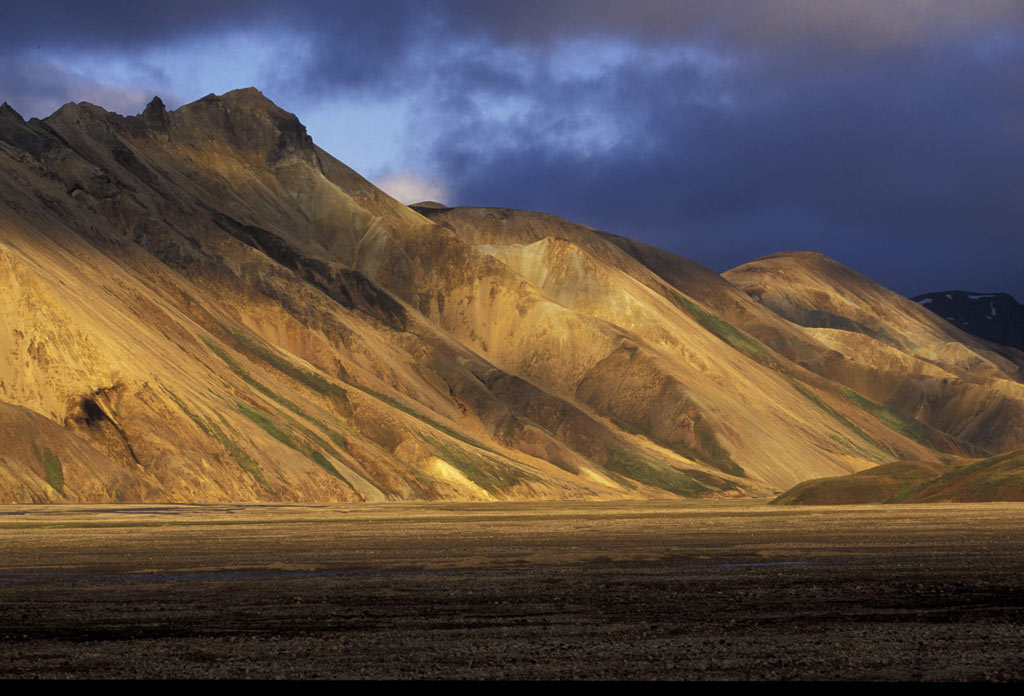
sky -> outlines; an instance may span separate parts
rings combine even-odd
[[[122,114],[136,114],[157,94],[171,109],[207,95],[252,86],[298,117],[319,145],[407,204],[428,198],[450,205],[498,206],[542,211],[658,246],[722,271],[771,252],[816,249],[905,295],[950,289],[1009,292],[1024,302],[1024,3],[1017,0],[630,0],[520,0],[514,3],[413,0],[333,1],[179,0],[175,2],[6,0],[0,10],[0,96],[26,117],[45,117],[67,101],[88,101]]]

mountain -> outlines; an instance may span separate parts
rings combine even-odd
[[[912,299],[945,319],[965,332],[992,342],[1009,346],[1019,350],[1024,350],[1024,307],[1011,296],[1005,293],[972,293],[961,291],[945,291],[920,295]]]
[[[677,255],[550,216],[515,210],[400,204],[313,143],[299,120],[251,88],[203,98],[171,112],[156,98],[139,116],[123,117],[87,103],[66,105],[48,118],[25,121],[6,104],[0,110],[0,311],[7,330],[0,338],[0,501],[306,501],[606,499],[773,495],[808,479],[849,474],[895,460],[935,462],[1024,448],[1024,354],[973,338],[928,311],[816,253],[769,256],[721,275]]]

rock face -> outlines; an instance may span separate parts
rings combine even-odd
[[[156,98],[139,117],[123,117],[89,104],[68,104],[46,119],[26,122],[10,108],[0,108],[0,309],[5,330],[0,336],[0,501],[309,501],[591,499],[769,495],[814,477],[843,475],[902,458],[926,462],[1024,447],[1024,354],[993,348],[824,257],[802,254],[769,257],[721,276],[684,258],[550,216],[500,209],[403,206],[315,145],[298,119],[249,88],[203,99],[171,112]]]
[[[1011,296],[1005,293],[973,293],[961,291],[947,291],[924,294],[911,299],[926,307],[965,332],[992,342],[1010,346],[1018,350],[1024,350],[1024,307]]]

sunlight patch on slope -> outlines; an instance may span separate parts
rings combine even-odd
[[[461,493],[465,494],[469,500],[494,500],[493,496],[468,478],[456,468],[439,458],[433,457],[429,460],[428,471],[431,476],[447,483],[455,488]]]

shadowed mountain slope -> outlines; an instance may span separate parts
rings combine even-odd
[[[865,346],[865,357],[844,358],[836,338],[815,332],[697,263],[546,215],[496,209],[403,206],[316,146],[296,117],[249,89],[205,98],[171,112],[155,99],[139,117],[123,117],[89,104],[68,104],[46,119],[26,122],[8,107],[0,108],[0,273],[4,287],[0,392],[6,452],[0,460],[0,500],[336,501],[436,499],[583,499],[770,494],[812,477],[841,475],[897,459],[933,460],[1021,440],[1019,365],[960,333],[945,350],[924,342],[928,357],[890,392],[877,386],[899,376],[899,363],[876,358],[890,343]],[[931,412],[914,401],[924,377],[948,378],[956,408],[988,407],[962,424],[953,405]],[[901,336],[902,316],[881,313],[871,325],[879,335]]]
[[[773,503],[785,505],[818,505],[946,502],[1002,502],[1024,501],[1024,451],[1016,451],[972,462],[938,464],[918,462],[897,462],[876,467],[848,476],[817,479],[802,483],[777,498]]]

